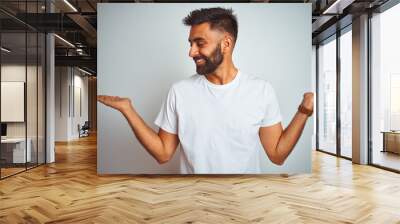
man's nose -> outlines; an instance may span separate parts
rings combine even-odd
[[[197,47],[192,46],[189,51],[189,57],[193,57],[192,58],[198,55],[198,51]]]

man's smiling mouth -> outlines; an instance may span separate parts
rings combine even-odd
[[[196,64],[204,64],[205,62],[205,60],[200,58],[201,59],[196,59],[194,60]]]

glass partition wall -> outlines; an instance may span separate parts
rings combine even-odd
[[[394,4],[390,3],[381,7],[374,11],[369,19],[369,27],[368,38],[370,42],[369,49],[369,103],[369,141],[368,164],[400,173],[400,65],[398,61],[400,49],[400,33],[397,28],[400,21],[400,4]],[[352,155],[352,138],[351,134],[352,126],[352,93],[352,35],[351,25],[336,33],[337,37],[331,37],[317,45],[317,102],[318,108],[317,121],[317,149],[332,154],[350,159]]]
[[[352,154],[352,76],[352,27],[350,25],[318,44],[317,51],[317,102],[318,106],[317,115],[317,149],[324,152],[346,158],[351,160]]]
[[[317,51],[318,57],[318,72],[317,70],[318,78],[318,103],[318,134],[318,149],[332,154],[336,154],[337,143],[336,140],[336,100],[336,82],[337,78],[336,69],[336,36],[332,36],[320,44]]]
[[[341,31],[340,42],[339,56],[340,72],[340,112],[340,156],[348,158],[352,158],[352,38],[351,25]]]
[[[0,107],[1,133],[0,156],[0,178],[2,179],[15,174],[45,163],[45,60],[46,56],[45,47],[45,34],[26,24],[13,18],[12,16],[0,10],[0,38],[1,54],[0,59],[1,103]],[[21,2],[18,3],[18,7],[25,12],[37,12],[44,9],[39,7],[40,1],[30,2]]]
[[[2,49],[1,56],[1,105],[0,109],[1,113],[1,142],[0,146],[1,154],[1,178],[5,177],[25,170],[27,157],[29,158],[27,162],[30,162],[30,149],[27,152],[26,136],[25,101],[27,68],[26,61],[26,32],[14,33],[7,33],[1,32],[1,45]]]
[[[400,4],[398,4],[381,13],[374,14],[371,19],[371,54],[372,64],[371,68],[370,119],[370,137],[372,142],[370,152],[370,163],[380,167],[400,172],[400,65],[399,61],[400,43],[400,33],[397,28],[400,21]]]

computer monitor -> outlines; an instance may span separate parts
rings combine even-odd
[[[7,136],[7,124],[5,123],[1,123],[1,136]]]

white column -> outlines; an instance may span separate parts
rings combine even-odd
[[[46,163],[50,163],[55,162],[55,146],[54,142],[55,126],[55,47],[54,34],[50,33],[46,35],[46,63],[47,61],[46,70]],[[47,12],[54,12],[54,7],[51,1],[46,1]]]
[[[46,163],[51,163],[55,161],[55,148],[54,144],[55,122],[55,74],[54,70],[55,66],[55,55],[54,50],[55,46],[54,41],[54,35],[50,33],[46,36],[47,53],[46,51],[47,63],[47,67],[46,86],[47,84],[46,101],[47,105],[46,112],[47,117],[46,118],[46,139],[47,147],[46,149],[47,159]]]

